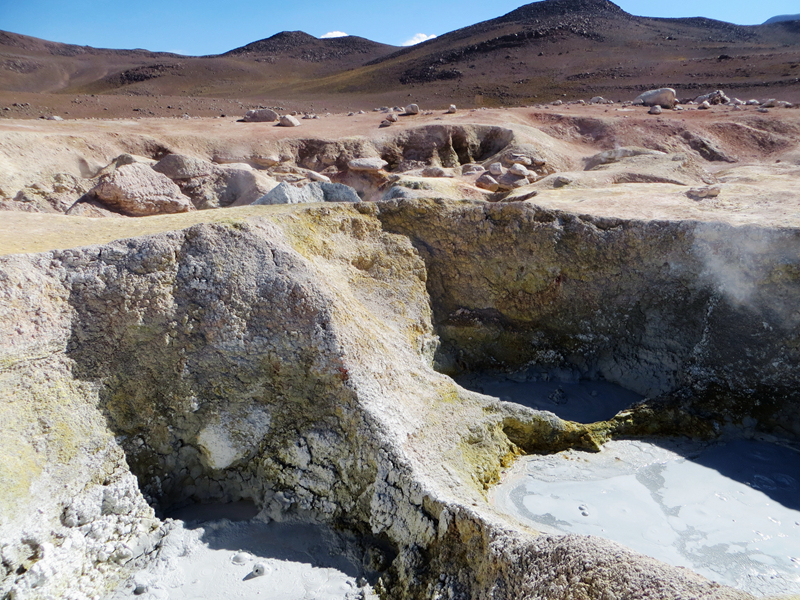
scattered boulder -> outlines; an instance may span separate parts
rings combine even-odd
[[[388,120],[382,120],[379,125],[379,128],[383,128],[391,126],[393,122]]]
[[[457,112],[457,108],[455,104],[451,104],[446,112],[448,114],[453,114]]]
[[[188,156],[176,154],[169,154],[151,167],[156,171],[163,174],[172,180],[188,179],[210,175],[215,171],[215,165],[207,161]]]
[[[280,117],[279,126],[288,127],[297,127],[301,124],[298,119],[291,115],[285,115]]]
[[[322,182],[313,182],[303,187],[295,187],[283,181],[272,190],[251,204],[258,205],[295,204],[317,202],[361,202],[360,198],[354,189],[343,184]]]
[[[326,183],[331,183],[331,179],[325,175],[321,173],[314,171],[308,171],[308,177],[313,181],[321,182]]]
[[[711,104],[707,101],[703,101],[698,105],[698,109],[701,110],[706,110],[711,108]]]
[[[673,108],[677,102],[675,89],[670,88],[658,88],[660,89],[649,90],[641,94],[634,99],[633,104],[637,104],[647,106],[653,106],[658,105],[664,108]]]
[[[407,105],[405,109],[405,114],[408,115],[415,115],[419,114],[420,110],[419,106],[416,104],[411,104]]]
[[[475,185],[479,188],[487,190],[491,192],[497,191],[500,187],[498,181],[494,178],[488,173],[484,173],[476,180]]]
[[[564,187],[573,183],[574,183],[574,179],[563,175],[556,175],[552,181],[553,188],[557,188]]]
[[[606,100],[601,96],[595,96],[589,100],[589,104],[602,104],[606,103]]]
[[[662,114],[662,107],[659,105],[653,105],[648,112],[649,114],[658,115]]]
[[[48,116],[46,120],[53,121],[61,121],[65,120],[61,117],[56,115],[50,115],[52,116]]]
[[[529,171],[523,164],[519,163],[515,163],[510,167],[508,172],[513,175],[524,177],[528,177]]]
[[[493,175],[497,176],[505,174],[505,169],[500,162],[496,162],[491,164],[489,168],[489,172]]]
[[[278,121],[280,117],[277,112],[270,109],[255,109],[247,111],[243,119],[244,122],[271,122]]]
[[[692,188],[687,191],[687,196],[696,200],[716,197],[720,194],[721,190],[720,186],[716,185],[708,186]]]
[[[553,106],[559,106],[563,105],[563,101],[561,100],[557,100],[552,103]]]
[[[387,115],[386,120],[390,121],[391,122],[396,122],[398,121],[398,117],[396,113],[391,113]]]
[[[773,98],[767,100],[761,104],[762,109],[763,108],[773,108],[777,106],[777,100]]]
[[[166,176],[143,164],[137,163],[122,165],[112,173],[102,176],[99,182],[89,193],[107,207],[131,216],[147,216],[159,214],[187,212],[195,209],[190,199],[182,193],[179,187]]]
[[[352,171],[379,172],[388,165],[388,162],[378,157],[373,157],[371,158],[359,158],[353,159],[348,162],[348,168]]]
[[[710,105],[728,104],[731,100],[720,90],[716,90],[716,91],[703,95],[697,97],[693,100],[698,104],[702,105],[705,101]]]
[[[485,172],[485,168],[481,165],[477,164],[469,164],[462,167],[462,175],[467,175]]]

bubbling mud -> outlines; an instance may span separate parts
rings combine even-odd
[[[685,440],[623,440],[608,442],[598,454],[571,451],[545,456],[530,456],[522,459],[492,492],[492,502],[501,511],[530,526],[545,532],[589,534],[607,538],[670,564],[687,567],[712,580],[758,595],[800,593],[800,456],[795,449],[761,441],[743,440],[711,444]]]

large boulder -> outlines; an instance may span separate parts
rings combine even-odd
[[[662,107],[671,109],[677,104],[676,93],[674,89],[670,88],[661,88],[647,91],[636,97],[633,102],[635,104],[640,104],[646,106],[653,106],[658,105]]]
[[[293,204],[321,202],[361,202],[360,198],[354,189],[343,184],[320,182],[313,182],[301,188],[283,182],[269,192],[252,203],[256,205]]]
[[[190,199],[182,193],[179,187],[166,176],[141,163],[122,165],[112,173],[101,176],[99,183],[89,193],[109,209],[132,216],[147,216],[159,214],[187,212],[195,209]]]
[[[270,109],[256,109],[252,110],[249,110],[245,115],[243,119],[246,122],[271,122],[278,121],[280,117],[276,112]]]
[[[296,127],[301,125],[300,121],[291,115],[285,115],[280,117],[279,125],[285,127]]]

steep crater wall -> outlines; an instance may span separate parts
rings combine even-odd
[[[800,288],[800,234],[794,229],[770,228],[690,221],[642,221],[595,217],[542,209],[526,203],[507,204],[414,202],[396,201],[381,204],[380,217],[385,229],[409,236],[428,266],[428,287],[441,346],[436,358],[439,369],[452,374],[484,370],[556,373],[572,378],[603,378],[652,398],[681,403],[718,428],[732,424],[796,439],[800,436],[800,399],[797,394],[798,336]]]
[[[590,240],[622,250],[634,242],[601,238],[609,232],[641,229],[640,256],[651,246],[668,245],[670,224],[596,226],[591,218],[545,212],[531,206],[417,201],[265,210],[265,215],[84,248],[2,258],[1,351],[0,544],[3,565],[1,595],[11,598],[100,596],[150,559],[169,528],[153,514],[188,503],[251,499],[267,516],[323,522],[354,531],[382,557],[379,589],[386,598],[436,598],[608,597],[609,590],[667,598],[682,596],[730,598],[747,596],[595,538],[538,536],[507,523],[486,502],[485,491],[520,451],[595,448],[610,436],[674,431],[680,411],[644,407],[606,423],[583,425],[466,391],[432,368],[440,335],[440,368],[517,367],[566,368],[614,379],[614,366],[631,365],[638,380],[682,390],[689,384],[666,377],[636,352],[635,342],[606,324],[605,336],[582,341],[563,316],[539,337],[530,304],[504,304],[496,298],[514,297],[518,266],[536,271],[540,257],[525,244],[538,243],[546,275],[536,275],[524,285],[551,285],[553,265],[583,275],[611,306],[627,302],[617,287],[602,296],[602,282],[589,276],[606,264],[592,255]],[[621,251],[609,257],[630,260],[630,289],[639,294],[646,286],[639,274],[652,262]],[[545,339],[554,353],[507,358],[502,347],[512,342],[523,352],[532,339]],[[786,280],[774,278],[773,297],[793,302],[792,260],[785,258]],[[708,314],[714,290],[711,280],[696,284],[698,313]],[[599,359],[603,345],[628,349],[627,362]],[[472,320],[447,322],[448,311],[471,310]],[[496,262],[490,262],[489,242],[496,243]],[[716,374],[710,357],[700,366]],[[797,422],[788,402],[786,422]],[[578,305],[571,314],[594,314]],[[559,243],[569,227],[577,230]]]

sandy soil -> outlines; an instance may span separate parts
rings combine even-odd
[[[628,218],[721,220],[736,224],[754,223],[800,226],[800,198],[795,189],[800,170],[800,109],[774,109],[762,114],[752,108],[736,111],[728,107],[648,115],[643,107],[565,105],[557,107],[464,110],[448,116],[442,110],[403,118],[387,129],[378,128],[384,113],[336,114],[302,122],[299,128],[278,127],[271,123],[239,123],[235,117],[203,118],[72,119],[63,121],[0,119],[0,161],[5,168],[0,183],[6,198],[13,198],[19,188],[45,180],[48,173],[68,172],[78,177],[90,176],[120,153],[177,152],[211,160],[214,152],[245,153],[263,150],[296,140],[333,140],[357,136],[381,138],[429,124],[471,125],[475,124],[538,129],[550,136],[557,151],[579,171],[582,159],[612,147],[637,146],[675,151],[687,131],[713,139],[734,162],[696,160],[703,169],[717,178],[721,192],[716,198],[691,199],[684,186],[661,183],[620,183],[588,186],[580,183],[557,188],[538,182],[520,192],[521,197],[536,192],[528,201],[544,206],[577,212]],[[0,223],[2,253],[29,252],[102,242],[112,239],[182,227],[199,222],[241,217],[271,209],[251,207],[138,219],[92,219],[5,211]],[[460,178],[469,187],[477,176]]]

